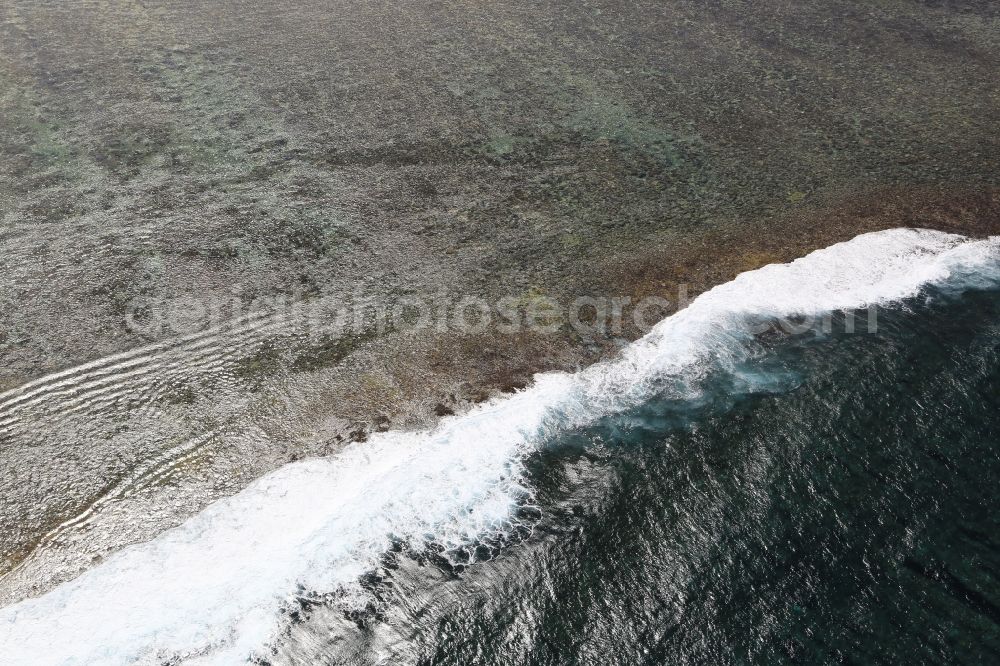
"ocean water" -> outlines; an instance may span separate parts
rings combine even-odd
[[[730,380],[708,379],[711,401],[692,410],[661,398],[553,440],[526,463],[539,518],[529,537],[490,560],[464,569],[389,561],[379,580],[384,614],[345,628],[316,610],[292,632],[276,663],[308,663],[308,655],[328,655],[347,663],[504,664],[992,664],[1000,662],[1000,290],[955,296],[929,290],[920,298],[880,312],[878,334],[805,336],[777,343],[760,371],[773,379],[771,384],[734,400]],[[329,637],[351,637],[340,645]]]
[[[127,549],[47,595],[0,610],[0,646],[8,664],[235,663],[661,664],[666,663],[994,663],[1000,654],[1000,532],[996,516],[1000,439],[1000,244],[932,232],[897,230],[859,237],[793,262],[749,272],[703,295],[612,360],[575,374],[542,375],[527,390],[442,421],[432,432],[382,434],[332,457],[288,465],[149,543]]]

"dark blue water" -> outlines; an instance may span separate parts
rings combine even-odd
[[[367,616],[336,619],[307,609],[289,637],[290,655],[322,655],[332,663],[406,660],[429,664],[796,664],[1000,663],[1000,290],[951,294],[932,291],[897,307],[879,310],[878,331],[846,334],[836,319],[829,334],[809,333],[766,339],[767,353],[734,376],[709,377],[697,401],[657,400],[550,443],[528,462],[539,516],[531,534],[519,542],[479,554],[492,559],[456,569],[430,559],[395,555],[372,584],[384,606]]]

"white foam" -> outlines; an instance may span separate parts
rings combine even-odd
[[[186,663],[241,663],[277,631],[282,607],[300,590],[359,592],[355,581],[373,568],[395,539],[419,546],[429,539],[446,548],[457,548],[509,524],[515,503],[529,493],[522,481],[521,460],[555,431],[583,424],[637,404],[662,388],[662,380],[708,364],[728,363],[739,358],[747,336],[741,324],[752,318],[816,314],[897,300],[916,294],[924,284],[1000,278],[1000,238],[980,242],[931,231],[893,230],[863,236],[811,254],[790,264],[774,265],[743,274],[697,298],[688,308],[662,321],[647,336],[627,348],[618,360],[593,366],[577,374],[540,374],[528,390],[484,404],[464,415],[446,418],[431,432],[384,432],[329,459],[316,459],[285,466],[148,543],[127,548],[90,571],[47,594],[0,610],[0,654],[7,665],[155,663],[165,657],[178,657]]]

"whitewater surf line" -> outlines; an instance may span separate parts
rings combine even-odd
[[[364,603],[366,597],[358,582],[396,541],[418,548],[431,541],[448,552],[513,527],[516,504],[531,500],[521,464],[527,455],[556,433],[635,406],[657,394],[685,401],[699,372],[731,370],[754,353],[753,325],[774,318],[817,315],[906,299],[929,283],[957,289],[1000,283],[1000,238],[979,241],[937,232],[899,229],[860,236],[791,262],[748,272],[699,296],[687,308],[659,323],[648,335],[624,349],[620,357],[573,374],[542,374],[526,390],[487,402],[426,432],[382,432],[329,458],[293,463],[266,475],[235,496],[217,502],[189,520],[149,542],[127,548],[86,573],[41,597],[0,610],[0,653],[7,665],[172,663],[239,664],[273,638],[280,625],[281,609],[302,591],[340,592],[346,603]]]

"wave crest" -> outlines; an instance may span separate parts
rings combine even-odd
[[[573,374],[542,374],[524,391],[479,405],[468,413],[446,418],[430,431],[381,433],[332,457],[293,463],[266,475],[235,496],[220,501],[151,542],[127,548],[90,571],[40,597],[0,610],[0,648],[10,664],[154,663],[167,657],[195,663],[232,663],[244,659],[274,635],[281,609],[298,589],[343,593],[347,603],[365,603],[358,579],[377,567],[379,558],[398,541],[418,548],[431,541],[446,552],[460,550],[484,536],[515,529],[514,506],[531,495],[521,468],[524,457],[553,434],[641,404],[669,384],[682,400],[690,379],[707,368],[733,368],[752,351],[750,323],[767,319],[854,309],[913,297],[929,283],[959,290],[1000,284],[1000,238],[979,241],[932,231],[900,229],[863,235],[791,262],[750,271],[697,297],[687,308],[659,323],[648,335],[624,349],[620,357]]]

